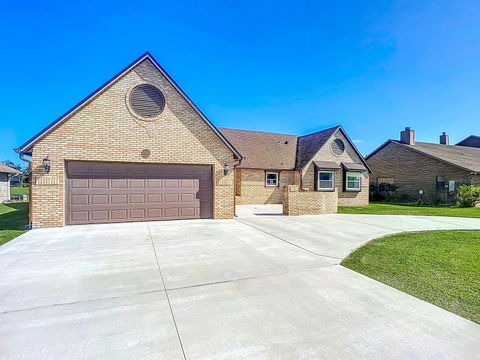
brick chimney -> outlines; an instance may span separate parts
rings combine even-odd
[[[405,144],[414,145],[415,143],[415,131],[409,127],[405,127],[405,130],[401,131],[400,134],[400,142]]]
[[[442,132],[442,133],[439,138],[440,140],[440,144],[447,145],[449,145],[449,137],[447,133],[446,132]]]

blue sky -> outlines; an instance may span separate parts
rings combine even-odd
[[[2,69],[0,92],[0,160],[18,158],[12,150],[36,133],[141,54],[148,50],[217,126],[302,134],[338,124],[343,126],[365,155],[388,138],[396,138],[404,126],[414,127],[419,141],[437,141],[441,131],[447,131],[454,143],[471,134],[480,134],[480,2],[476,1],[277,1],[92,1],[49,1],[42,3],[35,1],[9,1],[0,7],[0,65]]]

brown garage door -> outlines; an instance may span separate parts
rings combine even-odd
[[[66,201],[67,215],[66,224],[78,224],[181,219],[208,218],[212,216],[212,183],[211,166],[201,165],[144,164],[136,163],[108,163],[72,161],[67,163],[67,197]]]

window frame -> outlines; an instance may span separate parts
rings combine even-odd
[[[279,187],[280,179],[280,172],[276,171],[265,171],[265,186],[268,187]],[[268,175],[273,175],[271,174],[276,175],[276,180],[275,184],[269,184],[268,181]]]
[[[335,191],[335,171],[329,170],[317,170],[317,179],[316,177],[317,183],[317,191]],[[331,180],[332,184],[333,185],[329,188],[324,188],[320,187],[320,174],[321,174],[324,173],[331,174],[332,176]]]
[[[351,171],[347,171],[345,172],[345,176],[344,185],[345,191],[350,192],[360,192],[362,188],[362,174],[361,172]],[[349,175],[354,175],[358,177],[359,188],[350,188],[348,184],[349,181],[348,180]]]
[[[447,182],[447,180],[445,176],[441,175],[437,175],[436,178],[436,183],[435,185],[437,190],[445,190]],[[443,185],[440,185],[441,184]]]

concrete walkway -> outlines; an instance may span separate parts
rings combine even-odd
[[[89,358],[144,359],[479,359],[480,326],[474,323],[337,265],[352,249],[375,237],[405,230],[480,228],[480,220],[455,218],[349,215],[287,217],[271,214],[255,216],[247,215],[238,219],[221,221],[207,220],[79,226],[31,231],[0,248],[0,358],[5,359],[85,359]]]

